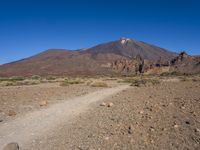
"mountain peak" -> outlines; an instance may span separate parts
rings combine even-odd
[[[129,38],[122,37],[121,39],[120,37],[120,43],[123,45],[131,41],[133,41]]]

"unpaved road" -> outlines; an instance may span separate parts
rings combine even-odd
[[[126,85],[122,85],[116,87],[104,89],[91,93],[87,94],[83,96],[74,98],[66,101],[62,103],[55,104],[48,108],[39,110],[37,111],[31,112],[23,116],[20,116],[15,119],[1,124],[0,127],[0,149],[1,149],[7,144],[11,142],[15,142],[19,143],[20,147],[23,149],[31,149],[30,144],[31,143],[40,138],[47,133],[51,132],[51,130],[55,130],[59,125],[63,124],[67,124],[77,116],[81,113],[85,112],[89,108],[90,104],[95,103],[93,102],[101,101],[119,92],[128,88],[130,86]]]

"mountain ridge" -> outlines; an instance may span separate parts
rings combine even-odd
[[[49,49],[33,56],[17,61],[6,64],[0,66],[0,76],[19,76],[42,75],[74,75],[81,74],[79,75],[104,74],[111,74],[113,71],[111,65],[115,60],[124,59],[132,59],[139,55],[144,59],[152,61],[156,61],[162,57],[163,59],[170,60],[178,55],[173,52],[167,50],[147,43],[134,40],[127,38],[122,38],[118,40],[96,45],[90,48],[84,49],[71,50],[63,49]]]

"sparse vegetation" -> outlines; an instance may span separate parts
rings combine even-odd
[[[93,87],[108,87],[107,83],[103,82],[95,82],[90,85]]]
[[[24,77],[20,77],[14,76],[16,77],[10,77],[8,78],[4,77],[0,78],[0,82],[5,81],[15,82],[16,81],[22,81],[26,79]]]
[[[165,72],[159,75],[162,76],[168,76],[166,77],[171,76],[178,76],[182,75],[182,74],[175,71],[171,72]]]
[[[155,85],[160,83],[160,81],[156,78],[147,78],[139,77],[135,77],[133,78],[128,78],[122,81],[122,82],[126,83],[130,83],[132,87],[133,86],[137,86],[137,87],[149,85]]]
[[[40,81],[34,80],[27,80],[29,79],[22,81],[5,81],[1,82],[1,86],[15,86],[30,85],[35,85],[40,83]]]
[[[73,84],[82,84],[85,82],[79,79],[65,79],[64,81],[60,83],[60,86],[67,86]]]
[[[56,80],[56,77],[54,76],[48,76],[47,75],[46,80],[52,80],[50,81],[55,80]]]
[[[193,76],[181,76],[179,77],[180,81],[187,82],[185,81],[190,81],[199,82],[200,81],[200,77],[197,75]]]
[[[31,79],[36,80],[40,80],[42,78],[38,75],[33,75],[31,78]]]

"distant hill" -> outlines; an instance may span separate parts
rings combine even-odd
[[[6,64],[0,66],[0,76],[20,76],[43,75],[89,75],[104,74],[108,74],[112,73],[111,65],[113,61],[120,59],[126,59],[130,60],[134,58],[139,55],[144,59],[151,61],[157,61],[162,57],[163,59],[170,60],[176,56],[177,54],[168,50],[149,44],[126,38],[122,38],[119,40],[115,41],[98,45],[91,48],[85,49],[76,50],[54,49],[50,49],[29,58]]]

